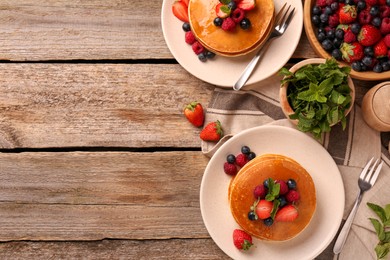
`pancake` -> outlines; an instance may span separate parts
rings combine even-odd
[[[259,156],[247,163],[231,181],[229,189],[229,200],[231,212],[234,218],[241,228],[253,236],[262,240],[277,241],[282,241],[290,239],[294,237],[307,227],[316,209],[316,194],[314,184],[312,179],[308,172],[298,163],[292,159],[282,155],[270,154]],[[276,180],[282,180],[286,181],[291,178],[295,180],[297,184],[297,190],[300,194],[300,198],[298,202],[293,204],[298,208],[299,217],[292,222],[275,222],[269,227],[265,225],[262,220],[252,221],[248,219],[248,213],[255,200],[253,193],[255,187],[263,183],[264,180],[269,178]]]
[[[219,2],[219,0],[190,0],[188,9],[191,28],[197,40],[203,44],[209,50],[224,56],[236,56],[245,54],[257,48],[267,37],[271,30],[270,30],[274,17],[274,5],[273,0],[256,0],[256,5],[254,9],[247,11],[245,16],[251,21],[251,28],[247,30],[242,30],[238,24],[234,31],[228,32],[214,25],[213,20],[217,17],[215,9],[216,6]]]

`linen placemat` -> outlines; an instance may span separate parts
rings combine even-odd
[[[390,203],[390,158],[388,149],[381,142],[381,137],[380,133],[370,128],[362,118],[361,108],[356,104],[347,118],[347,128],[343,130],[340,124],[333,127],[330,133],[325,134],[321,143],[328,151],[338,166],[344,183],[345,193],[345,199],[344,220],[347,217],[359,192],[357,181],[363,167],[371,157],[381,158],[384,162],[382,170],[374,187],[365,193],[355,218],[349,235],[343,251],[337,257],[333,253],[334,240],[323,253],[315,259],[376,259],[374,248],[378,242],[374,228],[368,218],[378,218],[366,205],[367,201],[383,206]],[[206,156],[211,157],[219,147],[231,137],[245,129],[267,124],[274,124],[296,128],[284,115],[279,104],[279,93],[281,76],[275,75],[255,85],[249,90],[236,91],[228,89],[215,88],[206,111],[205,123],[220,120],[225,135],[218,143],[202,141],[202,151]]]

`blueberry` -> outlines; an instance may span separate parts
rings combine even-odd
[[[351,31],[356,35],[360,32],[361,26],[359,23],[353,23],[351,26]]]
[[[326,35],[327,38],[331,40],[333,40],[335,37],[335,30],[331,29],[333,30],[329,30]]]
[[[182,26],[182,29],[186,32],[191,30],[190,24],[188,22],[184,22]]]
[[[389,6],[390,6],[390,0],[386,0],[386,5]]]
[[[223,19],[219,17],[216,17],[213,21],[214,25],[217,26],[221,26],[223,22]]]
[[[256,156],[257,155],[253,152],[250,152],[248,155],[248,160],[253,160]]]
[[[382,70],[385,71],[389,71],[390,69],[390,63],[387,61],[385,61],[381,63],[382,67]]]
[[[326,34],[326,31],[324,27],[319,27],[318,29],[318,33],[322,33]]]
[[[285,197],[284,196],[280,196],[278,199],[280,203],[279,206],[280,208],[285,206],[287,203],[287,201]]]
[[[368,56],[364,56],[362,60],[362,63],[369,67],[371,67],[373,65],[373,61],[372,57]]]
[[[293,179],[288,179],[288,181],[286,182],[289,189],[296,189],[297,185],[295,180]]]
[[[312,10],[312,14],[315,15],[320,15],[322,12],[321,8],[318,6],[314,6]]]
[[[379,7],[380,6],[375,6],[377,5],[373,6],[372,6],[369,11],[369,12],[372,16],[376,16],[378,15],[380,10]]]
[[[374,17],[371,23],[373,23],[371,24],[378,28],[381,26],[381,18],[379,17]]]
[[[334,49],[331,54],[332,56],[333,57],[337,60],[341,60],[342,58],[342,54],[340,50],[338,49]]]
[[[326,34],[322,32],[321,32],[317,35],[317,39],[321,42],[325,40],[326,38]]]
[[[237,5],[235,1],[233,0],[228,3],[228,8],[232,10],[232,11],[236,9],[237,7]]]
[[[364,48],[364,53],[366,56],[373,57],[374,55],[374,50],[372,46],[369,46]]]
[[[311,19],[312,23],[316,26],[318,26],[321,22],[320,17],[317,15],[313,15]]]
[[[343,40],[341,39],[336,38],[333,40],[333,44],[335,48],[339,48],[343,42]]]
[[[339,6],[338,2],[334,2],[330,5],[330,9],[331,8],[333,12],[337,11]]]
[[[327,51],[331,51],[334,47],[332,43],[329,39],[325,39],[321,44],[323,48]]]
[[[344,31],[341,29],[336,29],[335,33],[335,37],[342,40],[344,39]]]
[[[324,14],[325,13],[329,15],[333,13],[333,11],[330,6],[326,6],[324,10]]]
[[[250,28],[251,27],[251,23],[249,19],[247,18],[243,18],[240,23],[240,27],[245,30]]]
[[[271,226],[273,224],[273,220],[270,216],[269,218],[263,220],[263,223],[267,226]]]
[[[207,57],[206,57],[205,53],[201,52],[203,53],[198,54],[198,59],[203,62],[206,62],[207,61]]]
[[[257,216],[255,212],[254,211],[250,211],[248,214],[248,219],[252,221],[257,220]]]
[[[345,0],[345,4],[348,5],[354,5],[354,1],[352,0]]]
[[[367,67],[363,62],[360,62],[361,70],[362,71],[367,71],[368,68]]]
[[[212,59],[217,55],[215,53],[210,51],[206,51],[206,56],[208,59]]]
[[[241,152],[244,154],[248,155],[250,152],[251,151],[249,147],[247,146],[242,146],[241,148]]]
[[[320,15],[320,19],[322,23],[328,23],[329,16],[327,14],[323,13]]]
[[[269,187],[269,183],[267,178],[266,180],[264,180],[263,184],[265,188],[266,186],[267,190]]]
[[[226,159],[228,163],[234,163],[236,161],[236,157],[232,154],[230,154],[226,157],[228,158]]]
[[[358,1],[357,6],[358,9],[360,10],[364,10],[366,8],[366,4],[365,0],[360,0],[362,1]]]
[[[382,67],[380,63],[378,63],[373,67],[373,71],[379,73],[383,71]]]
[[[358,72],[362,70],[361,65],[362,64],[358,61],[356,61],[351,64],[352,69]]]

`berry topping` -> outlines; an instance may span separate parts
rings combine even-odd
[[[232,13],[231,18],[232,16],[233,21],[237,24],[241,22],[241,20],[245,17],[245,13],[243,9],[239,8],[236,8]]]
[[[232,154],[230,154],[228,155],[226,161],[227,159],[227,162],[231,163],[235,163],[236,159],[234,155]]]
[[[264,199],[266,194],[267,194],[267,188],[263,185],[259,185],[255,187],[254,192],[254,197],[257,199]]]
[[[231,12],[231,9],[228,8],[228,6],[223,4],[224,3],[220,3],[216,5],[216,11],[217,17],[218,17],[223,19],[229,17]]]
[[[297,187],[296,181],[293,179],[288,179],[286,183],[287,183],[289,189],[296,189]]]
[[[228,17],[224,19],[222,24],[221,28],[226,31],[233,31],[235,28],[236,24],[232,18],[230,17]]]
[[[233,242],[236,248],[240,250],[249,250],[252,245],[253,245],[252,241],[252,237],[247,233],[244,231],[239,229],[235,229],[233,232]]]
[[[240,23],[240,27],[245,30],[249,29],[251,27],[251,23],[249,19],[247,18],[243,18],[245,19],[242,19]]]
[[[223,21],[223,19],[219,17],[216,17],[213,21],[214,25],[219,27],[220,26],[222,25]]]
[[[180,20],[184,22],[189,22],[188,13],[188,7],[184,2],[180,1],[175,1],[172,6],[172,11],[175,16],[176,17]]]
[[[192,31],[187,31],[185,34],[185,42],[190,45],[192,45],[196,40],[196,39]]]
[[[192,49],[196,55],[198,55],[203,52],[205,51],[203,50],[205,50],[203,46],[200,42],[196,41],[192,44]]]
[[[183,31],[187,32],[191,30],[190,24],[188,22],[184,22],[182,26]]]
[[[271,212],[273,207],[273,203],[270,201],[264,200],[260,200],[257,205],[256,208],[256,213],[259,219],[266,219],[270,217],[271,216]]]
[[[257,155],[253,152],[251,152],[247,155],[248,159],[249,160],[253,160],[256,156]]]
[[[248,211],[248,219],[252,221],[259,219],[258,218],[255,212],[254,211],[250,211],[249,213]]]
[[[229,175],[236,175],[237,173],[237,168],[235,164],[227,162],[225,162],[224,165],[224,172]]]
[[[254,9],[256,2],[255,0],[242,0],[238,2],[237,7],[246,11],[250,11],[250,10]]]
[[[286,205],[286,206],[282,208],[277,212],[275,217],[275,221],[282,222],[290,222],[295,220],[298,216],[298,211],[296,207],[292,205]]]
[[[263,223],[267,226],[271,226],[273,224],[274,220],[270,217],[268,218],[263,220]]]
[[[249,147],[247,146],[242,146],[241,149],[241,153],[246,154],[244,155],[248,155],[250,152],[251,151]]]
[[[241,153],[242,154],[238,154],[236,157],[236,164],[241,167],[242,167],[249,161],[246,155]]]
[[[286,194],[289,190],[287,185],[286,182],[285,182],[281,180],[276,180],[275,183],[278,183],[280,185],[280,189],[279,194],[282,195]]]
[[[289,191],[285,196],[287,201],[291,203],[299,200],[300,199],[300,195],[298,191],[294,190],[289,190]]]

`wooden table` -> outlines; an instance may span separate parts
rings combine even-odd
[[[55,259],[59,258],[118,259],[229,259],[211,239],[202,221],[199,203],[199,192],[202,175],[209,160],[200,151],[199,130],[188,123],[182,115],[183,105],[197,99],[206,107],[214,87],[195,78],[181,67],[172,56],[164,41],[160,21],[162,0],[153,1],[93,0],[1,0],[0,5],[0,222],[0,259]],[[316,56],[303,34],[300,43],[290,62],[294,63],[302,59]],[[358,106],[366,90],[378,82],[356,82]],[[321,255],[318,259],[330,259]]]

